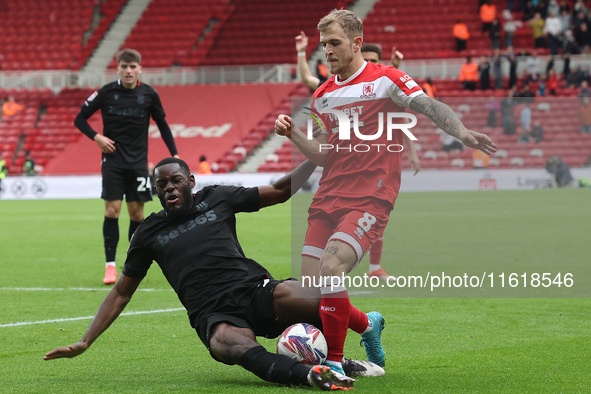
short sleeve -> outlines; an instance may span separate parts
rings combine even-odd
[[[93,114],[101,108],[103,102],[106,95],[104,89],[100,89],[92,93],[86,100],[81,107],[81,112],[89,116]]]
[[[399,105],[399,106],[408,108],[413,98],[425,93],[414,79],[404,72],[392,67],[387,69],[386,75],[393,83],[390,89],[389,94],[395,104]]]
[[[235,213],[240,212],[257,212],[260,208],[260,199],[258,187],[252,187],[222,186],[218,186],[215,193],[219,193],[221,197],[225,200]]]
[[[127,276],[137,278],[143,278],[146,274],[152,263],[152,258],[148,248],[143,239],[141,230],[142,226],[141,224],[133,235],[128,249],[127,256],[122,273]]]

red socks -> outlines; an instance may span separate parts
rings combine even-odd
[[[328,348],[328,354],[327,359],[331,361],[341,362],[343,358],[344,343],[349,325],[352,305],[350,303],[348,292],[344,286],[326,286],[321,288],[321,292],[322,296],[320,304],[319,312],[323,327],[323,332],[327,342]]]
[[[349,322],[349,328],[356,332],[360,334],[364,332],[367,328],[369,324],[367,315],[352,305],[351,306],[351,310]]]

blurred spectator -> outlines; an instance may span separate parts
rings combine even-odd
[[[567,2],[566,0],[561,0],[560,4],[560,8],[559,9],[561,14],[564,10],[565,11],[570,14],[572,10],[571,9],[571,8]]]
[[[15,100],[14,96],[10,95],[9,95],[4,103],[3,102],[2,109],[2,116],[4,117],[8,117],[13,116],[18,112],[24,109],[25,107],[24,105],[18,104]]]
[[[591,97],[583,97],[581,103],[579,107],[579,118],[581,126],[581,133],[591,133]]]
[[[540,13],[541,17],[541,18],[545,20],[548,14],[547,13],[547,6],[545,1],[541,0],[534,0],[534,4],[536,4],[534,8],[534,9],[536,13]],[[536,3],[537,1],[537,5]]]
[[[435,86],[433,85],[432,78],[428,77],[426,82],[421,86],[426,95],[427,95],[432,98],[437,98],[437,90]]]
[[[480,16],[482,23],[482,32],[489,32],[493,21],[497,16],[496,6],[490,2],[492,0],[487,0],[480,6]]]
[[[559,6],[557,1],[555,0],[550,0],[547,7],[547,15],[551,15],[553,12],[557,17],[560,13],[560,6]]]
[[[538,79],[538,74],[540,67],[540,61],[538,57],[537,56],[537,52],[535,49],[532,53],[532,55],[525,58],[525,66],[524,71],[527,71],[532,81],[537,81]]]
[[[459,80],[463,85],[466,90],[475,90],[477,81],[479,77],[478,70],[478,65],[474,62],[470,56],[468,56],[465,63],[461,67],[459,76]]]
[[[506,97],[502,100],[501,105],[501,112],[504,131],[503,133],[506,135],[515,135],[516,129],[514,114],[514,108],[516,104],[516,100],[514,97],[515,88],[512,88],[508,90]]]
[[[197,173],[199,175],[210,175],[212,172],[211,167],[207,160],[206,156],[202,155],[201,157],[200,155],[200,161],[198,166]]]
[[[527,143],[530,141],[529,132],[524,129],[521,127],[519,127],[519,137],[518,142],[521,143]]]
[[[504,82],[502,68],[502,57],[498,48],[494,53],[492,61],[493,65],[494,83],[494,89],[503,89]]]
[[[507,48],[513,46],[513,42],[515,33],[517,29],[523,25],[521,21],[515,21],[512,16],[511,12],[508,10],[503,10],[503,17],[505,21],[503,28],[505,35],[505,47]]]
[[[522,17],[522,21],[524,22],[529,21],[534,17],[535,13],[535,8],[533,4],[533,1],[529,0],[526,4],[524,8],[524,12]]]
[[[554,11],[550,11],[549,15],[546,19],[544,24],[543,31],[547,38],[550,49],[550,53],[553,55],[557,55],[559,46],[561,42],[562,25],[560,20],[557,15]]]
[[[552,156],[547,160],[546,167],[546,171],[553,175],[552,182],[553,187],[578,187],[578,182],[572,176],[570,172],[570,168],[560,157],[556,156]]]
[[[530,104],[534,102],[535,98],[535,94],[531,89],[530,84],[524,84],[523,88],[520,92],[519,94],[520,100],[521,103]]]
[[[534,142],[538,143],[542,141],[543,141],[544,137],[543,138],[544,132],[544,131],[539,120],[535,120],[537,121],[534,121],[534,125],[529,135],[530,139],[530,142]]]
[[[480,75],[480,89],[483,90],[489,90],[490,88],[490,63],[487,57],[483,56],[478,66],[478,70]]]
[[[492,96],[490,96],[488,100],[485,104],[485,108],[488,112],[487,125],[489,127],[493,127],[493,128],[497,126],[497,116],[498,112],[500,109],[500,104],[496,98]]]
[[[565,52],[563,58],[563,78],[566,82],[568,80],[570,73],[570,54],[569,52]]]
[[[516,87],[517,81],[517,64],[518,66],[516,55],[512,53],[508,55],[508,59],[510,63],[509,68],[510,72],[509,73],[509,77],[508,88],[511,89],[515,87]]]
[[[460,52],[461,51],[466,49],[467,40],[471,37],[470,36],[467,25],[463,21],[462,19],[458,19],[456,23],[453,28],[453,35],[456,41],[456,51]]]
[[[5,176],[7,175],[8,171],[8,167],[5,160],[4,160],[2,152],[0,152],[0,196],[3,190],[2,187],[2,182]]]
[[[550,55],[547,56],[547,60],[546,69],[545,71],[546,75],[548,74],[550,70],[554,68],[554,56],[550,54]]]
[[[316,71],[318,78],[320,81],[320,85],[324,83],[328,78],[328,70],[326,66],[322,61],[323,60],[318,59],[316,67]]]
[[[537,94],[539,96],[546,96],[546,84],[545,82],[546,76],[544,76],[538,85],[538,89]]]
[[[586,14],[588,10],[584,0],[576,0],[574,5],[573,6],[573,13],[575,14],[579,14],[577,13],[581,12],[584,14]]]
[[[580,98],[580,102],[582,103],[584,98],[589,97],[591,97],[591,90],[589,87],[589,83],[585,80],[583,80],[580,85],[580,88],[578,92],[578,97]]]
[[[444,132],[440,128],[438,131],[440,134],[440,140],[442,144],[441,150],[446,152],[457,151],[463,151],[463,146],[462,142],[453,136]]]
[[[531,130],[532,118],[532,114],[531,110],[530,105],[529,103],[524,103],[523,107],[520,114],[520,125],[522,128],[524,132],[529,133]]]
[[[588,23],[582,22],[579,29],[575,34],[575,39],[579,49],[579,54],[587,54],[591,53],[591,32],[588,28]]]
[[[29,151],[25,151],[25,160],[23,164],[23,172],[25,176],[32,176],[36,175],[35,164],[35,163]]]
[[[577,49],[577,44],[574,36],[572,30],[568,29],[566,30],[565,30],[563,34],[562,49],[562,54],[566,56],[572,54],[576,53]],[[570,62],[570,58],[569,56],[569,60]]]
[[[472,153],[473,161],[473,165],[474,169],[484,169],[488,168],[490,157],[490,156],[479,150],[473,150],[473,155]]]
[[[558,82],[556,73],[554,69],[550,69],[547,78],[547,87],[549,92],[551,96],[556,96],[558,87]]]
[[[545,42],[544,31],[544,27],[545,23],[538,11],[534,16],[528,23],[529,27],[532,29],[532,33],[534,40],[534,48],[543,48],[546,46]]]
[[[489,32],[489,36],[491,40],[491,46],[493,50],[495,49],[499,49],[500,47],[501,33],[501,25],[498,18],[495,18],[491,23],[490,31]]]
[[[565,9],[561,9],[560,14],[559,12],[559,17],[561,24],[561,30],[563,35],[565,31],[570,29],[571,25],[572,17],[569,11]]]
[[[588,19],[586,15],[586,12],[580,11],[579,12],[575,12],[573,13],[572,26],[574,28],[575,32],[578,32],[582,23],[588,23]]]

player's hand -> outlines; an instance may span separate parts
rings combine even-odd
[[[81,354],[88,348],[88,344],[81,342],[76,343],[71,345],[67,347],[57,348],[47,353],[43,358],[45,360],[50,360],[60,358],[72,358],[77,356]]]
[[[413,176],[417,174],[421,169],[421,166],[420,161],[417,155],[415,154],[409,156],[409,163],[412,169],[415,170]]]
[[[400,65],[404,56],[400,51],[396,50],[396,49],[395,45],[392,49],[391,62],[392,66],[396,68],[398,68]]]
[[[279,115],[275,123],[275,127],[274,129],[277,135],[285,136],[291,139],[292,124],[292,120],[289,116],[281,114],[282,115]]]
[[[99,134],[97,134],[94,139],[97,144],[103,153],[112,153],[116,150],[115,143],[114,141],[103,135]]]
[[[297,51],[305,51],[308,45],[308,38],[305,33],[302,30],[299,35],[295,37],[296,42],[295,46]]]
[[[467,130],[460,134],[459,138],[465,146],[480,150],[489,155],[493,154],[497,149],[496,144],[485,134],[481,133],[471,130]]]

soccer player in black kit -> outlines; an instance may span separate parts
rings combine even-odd
[[[110,325],[122,312],[145,275],[153,260],[157,263],[187,311],[190,322],[214,359],[229,365],[238,364],[266,381],[292,385],[311,385],[326,390],[350,388],[355,380],[332,371],[326,366],[306,366],[286,356],[268,352],[256,342],[255,336],[276,337],[291,324],[302,322],[320,325],[319,309],[320,293],[317,288],[305,288],[296,280],[278,281],[261,265],[245,256],[236,236],[236,213],[256,211],[264,207],[284,202],[303,185],[316,166],[307,161],[271,185],[249,188],[229,186],[208,186],[192,195],[195,179],[184,161],[174,158],[166,158],[155,166],[156,191],[164,210],[151,215],[143,221],[133,235],[122,274],[102,303],[87,332],[80,341],[67,347],[54,349],[46,354],[45,360],[66,357],[71,358],[83,353]],[[348,361],[352,368],[347,373],[353,376],[378,376],[384,373],[380,366],[364,361]]]
[[[165,114],[158,94],[152,87],[139,81],[139,77],[142,71],[140,53],[132,49],[122,49],[116,56],[119,80],[105,85],[86,100],[74,121],[76,127],[91,139],[95,141],[102,152],[101,170],[103,179],[101,196],[105,202],[105,214],[103,226],[103,233],[106,262],[104,284],[115,283],[117,276],[115,258],[119,235],[118,219],[120,214],[123,196],[125,195],[130,221],[128,235],[129,239],[144,217],[144,202],[152,200],[151,193],[151,179],[147,170],[148,134],[150,116],[155,120],[162,137],[172,156],[178,157],[176,146],[169,126],[165,119]],[[93,131],[87,120],[98,110],[102,110],[103,134]]]

